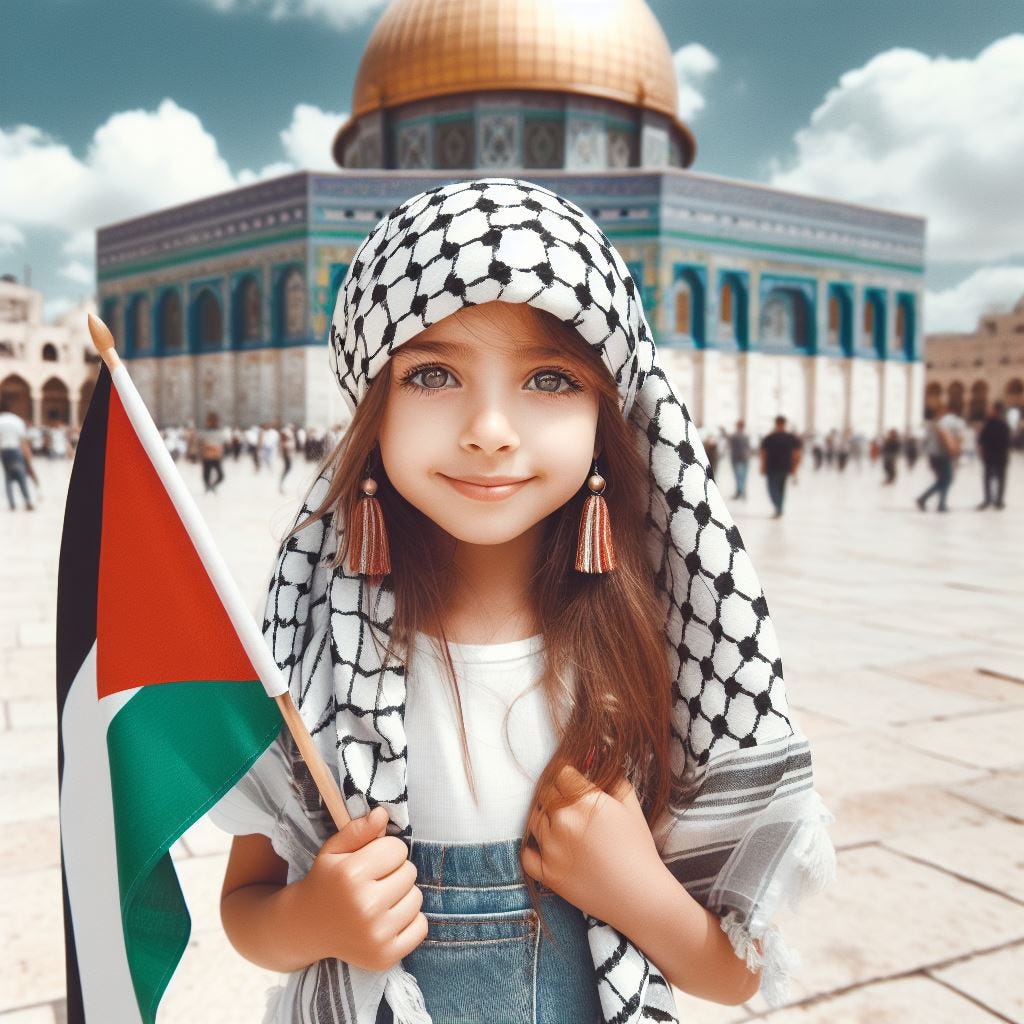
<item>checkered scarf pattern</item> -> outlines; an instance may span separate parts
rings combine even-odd
[[[495,178],[446,185],[413,196],[378,223],[359,248],[338,297],[330,334],[330,363],[351,410],[398,346],[464,306],[496,300],[542,308],[570,325],[598,352],[618,385],[622,412],[632,425],[649,467],[649,550],[663,612],[673,697],[672,760],[677,795],[652,831],[664,862],[689,892],[720,917],[737,953],[762,972],[762,991],[774,1004],[784,1000],[791,958],[771,920],[775,910],[827,881],[835,863],[825,827],[831,819],[813,789],[809,748],[789,713],[778,646],[765,598],[741,538],[712,480],[697,429],[660,365],[636,284],[606,235],[579,207],[546,189],[521,180]],[[402,663],[381,661],[394,606],[390,592],[329,563],[337,548],[338,526],[327,517],[301,530],[284,543],[270,588],[264,630],[304,718],[330,762],[336,765],[351,815],[358,816],[381,804],[388,809],[394,833],[411,840],[406,787],[405,672]],[[664,977],[637,946],[602,921],[587,920],[605,1024],[677,1020],[673,997]],[[321,477],[305,500],[298,523],[321,501],[329,481]]]

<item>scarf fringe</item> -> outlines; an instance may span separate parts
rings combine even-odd
[[[414,976],[403,968],[400,963],[388,971],[385,994],[394,1016],[394,1024],[432,1024],[432,1019],[426,1009],[422,993]]]
[[[787,946],[777,925],[751,929],[746,918],[736,911],[730,911],[721,920],[721,926],[730,940],[736,955],[744,960],[750,972],[761,971],[760,993],[772,1009],[785,1005],[789,1001],[791,977],[800,967],[801,959],[798,953]],[[819,891],[836,878],[836,855],[827,827],[835,819],[819,799],[820,815],[806,826],[805,847],[795,854],[799,870],[796,886],[785,894],[787,904],[795,910],[802,899]]]

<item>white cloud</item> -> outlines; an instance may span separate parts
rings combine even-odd
[[[988,313],[1009,311],[1024,295],[1024,266],[997,266],[980,268],[954,286],[941,291],[927,291],[925,298],[925,329],[927,333],[946,332],[973,332],[981,315]]]
[[[994,42],[973,59],[933,58],[911,49],[893,49],[877,55],[861,68],[845,72],[795,138],[796,154],[789,162],[772,164],[771,183],[780,187],[926,215],[931,259],[966,262],[1009,258],[1024,252],[1024,108],[1024,34],[1014,34]]]
[[[337,169],[331,154],[331,147],[335,134],[347,118],[347,114],[323,110],[313,105],[300,103],[294,107],[291,124],[279,134],[286,157],[295,165],[304,169],[324,171]]]
[[[44,300],[43,307],[44,320],[49,323],[53,323],[76,306],[76,300],[66,297],[57,297],[49,300]]]
[[[12,252],[16,248],[24,244],[25,238],[23,233],[14,224],[0,223],[0,255],[6,255]]]
[[[83,255],[84,233],[92,231],[96,225],[126,218],[233,187],[235,182],[228,166],[218,152],[216,140],[205,130],[197,116],[165,98],[156,111],[134,110],[115,113],[96,130],[83,160],[75,156],[67,146],[33,126],[20,125],[7,132],[0,127],[0,178],[5,182],[0,194],[0,218],[24,227],[55,227],[70,231],[68,255]]]
[[[93,267],[79,260],[73,260],[64,265],[59,272],[63,277],[75,282],[91,288],[95,285]]]
[[[61,252],[66,256],[92,259],[95,255],[95,232],[91,229],[84,229],[74,233],[61,245]]]
[[[361,22],[386,4],[388,0],[198,0],[219,13],[250,12],[261,14],[272,20],[283,20],[289,18],[304,18],[324,21],[337,29],[345,29]]]
[[[718,69],[719,63],[718,58],[702,44],[690,43],[676,50],[673,59],[678,85],[679,115],[682,120],[691,120],[705,105],[705,99],[701,89],[708,78]]]

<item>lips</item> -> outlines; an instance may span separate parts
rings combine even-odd
[[[444,474],[439,474],[453,489],[465,496],[478,501],[499,501],[514,495],[533,478],[516,478],[500,476],[471,476],[460,478],[450,477]]]

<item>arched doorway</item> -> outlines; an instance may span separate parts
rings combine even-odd
[[[942,399],[942,385],[936,382],[933,382],[927,385],[925,392],[925,414],[926,418],[931,418],[934,414],[936,409],[941,405]]]
[[[979,422],[985,419],[988,407],[988,386],[986,382],[979,380],[972,384],[967,419],[971,422]]]
[[[173,290],[164,293],[160,300],[157,312],[158,347],[163,353],[180,352],[183,347],[182,316],[181,299],[177,291]]]
[[[263,335],[262,322],[262,298],[260,286],[256,278],[248,274],[235,289],[233,307],[233,341],[235,345],[262,340]]]
[[[192,334],[194,341],[193,347],[203,350],[220,349],[223,341],[223,324],[220,303],[210,288],[203,288],[194,300],[192,315]]]
[[[63,381],[53,376],[44,384],[42,390],[40,416],[42,424],[46,426],[66,425],[70,424],[71,414],[69,391]]]
[[[90,379],[82,384],[79,391],[79,405],[78,412],[79,426],[81,426],[84,422],[95,387],[95,381]]]
[[[28,424],[33,423],[33,406],[29,384],[22,377],[12,374],[0,382],[0,392],[5,408],[21,417]]]
[[[1014,378],[1006,385],[1005,392],[1005,401],[1008,406],[1015,406],[1024,410],[1024,380],[1018,378]]]
[[[813,318],[810,304],[805,294],[799,288],[771,287],[762,304],[759,321],[760,342],[769,346],[795,348],[812,351]]]
[[[947,402],[950,410],[956,414],[962,416],[965,408],[965,387],[960,381],[955,381],[948,386]]]

